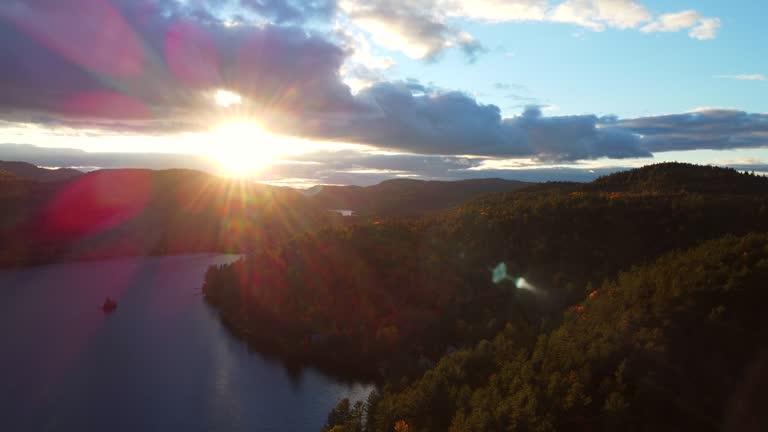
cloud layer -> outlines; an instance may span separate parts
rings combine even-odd
[[[497,106],[485,104],[464,93],[444,90],[412,82],[389,82],[371,74],[372,85],[353,93],[340,74],[348,59],[357,54],[335,34],[309,32],[298,27],[272,24],[234,25],[232,19],[211,15],[211,5],[236,1],[199,0],[183,6],[174,0],[142,1],[72,0],[65,6],[57,0],[8,0],[0,5],[0,57],[17,59],[0,70],[0,120],[74,127],[91,134],[108,133],[170,134],[203,130],[230,119],[256,118],[272,131],[311,138],[365,144],[386,150],[425,155],[468,155],[492,158],[527,158],[541,161],[560,162],[608,158],[617,159],[647,157],[658,151],[698,149],[752,148],[768,146],[767,115],[728,110],[706,110],[670,116],[624,119],[591,115],[544,117],[540,107],[530,106],[519,115],[505,118]],[[396,34],[413,32],[411,39],[428,57],[455,43],[470,54],[478,49],[476,42],[446,21],[455,16],[498,21],[519,20],[552,20],[572,23],[598,31],[607,28],[633,28],[645,31],[689,31],[701,36],[709,25],[695,10],[654,18],[640,3],[626,0],[571,0],[555,4],[542,0],[483,1],[431,0],[422,3],[361,1],[237,0],[246,10],[288,23],[323,18],[340,10],[356,20],[380,21]],[[227,109],[215,105],[212,94],[224,87],[241,95],[244,103]]]
[[[701,149],[713,149],[717,150],[741,148],[753,148],[768,147],[768,114],[758,114],[726,109],[702,109],[690,113],[623,120],[615,123],[620,127],[642,136],[642,146],[650,152],[679,151]]]

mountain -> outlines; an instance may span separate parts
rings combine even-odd
[[[54,182],[67,180],[83,174],[81,171],[69,168],[47,169],[38,167],[34,165],[24,162],[18,162],[0,161],[0,169],[4,170],[22,179],[43,182]]]
[[[531,185],[525,182],[492,178],[490,179],[475,179],[456,181],[428,181],[409,179],[397,179],[385,181],[373,186],[364,187],[356,186],[318,186],[308,189],[305,193],[320,206],[330,210],[353,210],[357,216],[412,216],[446,209],[483,194],[515,190]]]
[[[277,244],[301,232],[332,223],[333,215],[310,202],[300,193],[294,190],[219,178],[202,172],[187,170],[173,170],[159,171],[128,169],[95,171],[60,183],[29,183],[24,192],[7,197],[2,203],[5,211],[0,217],[0,265],[22,265],[64,260],[86,259],[127,255],[203,252],[243,252]]]

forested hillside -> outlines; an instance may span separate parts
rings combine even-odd
[[[759,431],[768,428],[764,411],[768,398],[768,321],[764,316],[768,275],[768,234],[754,234],[743,237],[729,236],[687,251],[668,254],[653,264],[622,273],[589,291],[581,302],[570,308],[557,328],[537,335],[537,327],[509,326],[492,339],[444,357],[435,367],[411,383],[390,385],[370,399],[367,425],[358,415],[336,415],[348,426],[337,430],[391,431],[397,421],[406,421],[410,431],[484,431],[517,430],[557,431],[578,430],[638,430]]]
[[[490,178],[492,179],[476,179],[457,181],[426,181],[411,179],[400,179],[388,180],[375,185],[366,187],[354,186],[330,186],[326,185],[316,186],[304,192],[310,199],[327,209],[340,209],[353,210],[356,215],[385,217],[402,216],[414,216],[446,209],[485,194],[516,190],[531,185],[525,182]]]
[[[291,360],[311,362],[328,368],[367,373],[390,379],[417,375],[449,349],[472,345],[510,324],[550,327],[558,322],[564,310],[582,299],[585,291],[622,271],[654,261],[661,254],[729,234],[768,231],[768,194],[731,194],[601,191],[593,185],[556,187],[485,196],[440,215],[418,220],[374,220],[360,225],[322,230],[301,236],[285,244],[253,254],[234,264],[209,270],[204,288],[206,299],[220,310],[224,323],[259,349],[271,351]],[[269,325],[270,332],[259,331]]]
[[[752,174],[746,174],[740,173],[734,169],[711,166],[703,166],[684,163],[663,163],[650,165],[637,169],[620,172],[599,178],[590,185],[586,186],[586,190],[600,190],[605,191],[674,193],[679,192],[717,194],[735,194],[768,193],[768,178]]]

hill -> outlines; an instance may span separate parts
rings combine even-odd
[[[585,296],[584,300],[565,313],[561,325],[538,336],[532,327],[509,326],[494,338],[444,357],[435,367],[410,384],[391,387],[371,397],[366,431],[391,431],[397,421],[405,420],[412,430],[487,431],[510,430],[573,431],[594,430],[644,430],[753,431],[766,430],[768,422],[762,410],[768,400],[768,322],[764,318],[764,281],[768,279],[768,234],[755,234],[740,238],[728,236],[687,251],[668,254],[651,265],[634,269],[608,280]],[[344,422],[363,424],[362,418],[347,415]]]
[[[680,192],[716,194],[733,194],[768,193],[768,178],[760,176],[742,174],[734,169],[711,166],[705,166],[683,163],[660,163],[646,166],[641,168],[620,172],[599,178],[584,188],[588,190],[598,190],[616,192],[671,193]]]
[[[309,202],[296,190],[229,180],[190,170],[106,170],[89,173],[60,183],[28,183],[24,193],[14,195],[2,203],[7,212],[0,216],[0,242],[3,246],[0,256],[0,265],[22,265],[63,260],[86,259],[125,255],[201,252],[243,252],[277,244],[298,233],[331,223],[333,215]]]
[[[83,174],[81,171],[69,168],[47,169],[38,167],[34,165],[24,162],[18,162],[0,161],[0,169],[8,172],[22,179],[41,182],[54,182],[68,180]]]
[[[219,309],[226,325],[258,349],[273,351],[287,359],[307,361],[332,369],[361,372],[391,379],[420,374],[424,362],[437,359],[449,346],[466,346],[493,335],[508,324],[555,323],[563,310],[581,300],[585,289],[634,266],[647,264],[668,251],[692,247],[701,242],[729,234],[743,235],[753,231],[768,231],[768,195],[743,193],[625,193],[573,188],[571,184],[488,195],[442,213],[419,220],[374,220],[354,226],[331,228],[303,235],[275,248],[252,255],[231,265],[209,269],[204,288],[206,300]]]
[[[409,179],[397,179],[385,181],[373,186],[364,187],[356,186],[316,186],[307,190],[306,194],[319,205],[330,210],[352,210],[359,216],[410,216],[443,210],[484,194],[520,189],[530,184],[525,182],[490,178],[492,179],[475,179],[456,181],[428,181]]]

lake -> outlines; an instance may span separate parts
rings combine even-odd
[[[0,431],[319,431],[329,411],[340,398],[364,399],[372,388],[368,385],[342,383],[311,368],[290,374],[279,362],[251,352],[221,325],[214,310],[204,303],[200,290],[204,273],[209,265],[230,262],[237,256],[211,254],[105,260],[93,262],[60,264],[0,272]],[[107,295],[117,300],[118,310],[107,316],[99,309]]]

